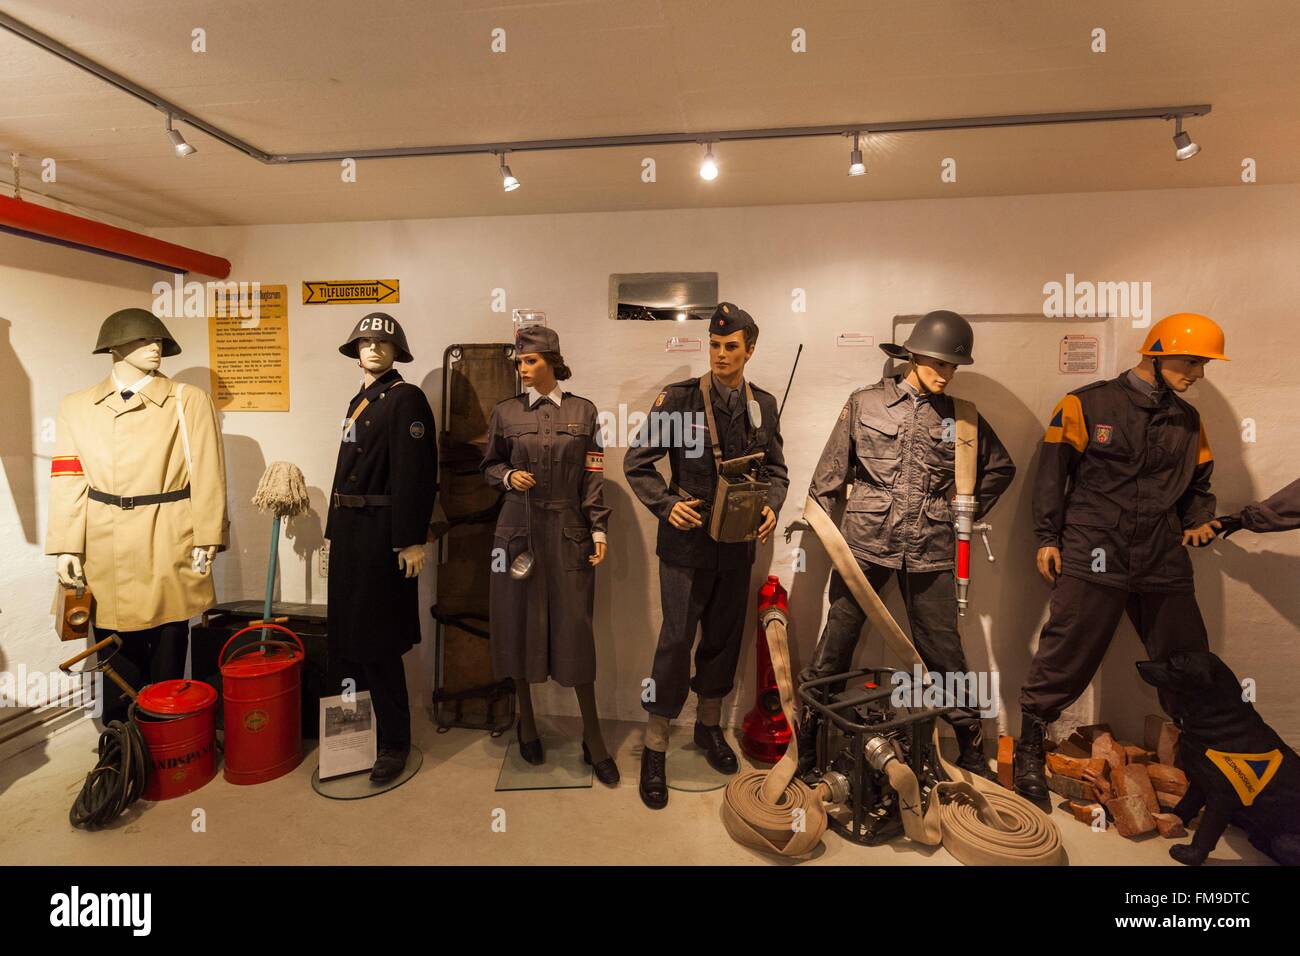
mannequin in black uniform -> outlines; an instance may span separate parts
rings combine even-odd
[[[392,780],[402,772],[410,749],[410,714],[402,655],[421,639],[417,580],[425,560],[428,528],[436,493],[437,469],[436,425],[428,402],[420,387],[405,382],[392,363],[413,361],[401,326],[389,315],[374,312],[361,320],[339,352],[358,361],[364,372],[362,388],[350,401],[341,439],[325,534],[331,548],[328,588],[328,639],[332,680],[354,679],[356,690],[370,690],[378,731],[378,756],[370,777],[376,784]]]

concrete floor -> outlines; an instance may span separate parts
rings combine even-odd
[[[316,759],[310,754],[292,774],[254,787],[233,787],[220,776],[192,795],[155,804],[137,803],[111,829],[90,833],[71,828],[67,812],[95,758],[97,733],[89,720],[82,720],[45,743],[0,763],[0,864],[193,864],[216,865],[295,864],[534,864],[733,865],[785,863],[739,846],[728,837],[719,818],[722,789],[700,793],[672,792],[668,807],[655,813],[642,806],[636,789],[641,725],[607,722],[607,742],[618,758],[623,782],[616,788],[494,792],[508,740],[465,729],[441,734],[417,715],[415,737],[426,758],[417,776],[397,789],[364,801],[336,801],[319,797],[310,786]],[[1155,835],[1129,841],[1112,830],[1099,834],[1057,808],[1053,812],[1072,865],[1173,865],[1167,851],[1172,842]],[[941,848],[919,848],[902,839],[881,847],[858,847],[829,831],[809,865],[959,865]],[[1242,832],[1231,828],[1211,857],[1210,864],[1271,863],[1249,845]],[[579,735],[577,719],[543,720],[543,731]],[[191,831],[194,809],[205,810],[206,832]],[[493,832],[494,810],[505,810],[505,832]]]

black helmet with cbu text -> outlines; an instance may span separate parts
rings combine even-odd
[[[390,342],[395,346],[395,362],[412,362],[413,358],[409,350],[404,331],[398,321],[386,313],[376,312],[367,315],[358,322],[348,339],[339,348],[340,353],[354,359],[359,357],[359,340],[366,338]]]

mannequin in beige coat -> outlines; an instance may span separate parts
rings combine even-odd
[[[215,409],[204,390],[175,383],[158,371],[162,358],[181,351],[162,323],[145,310],[132,309],[113,314],[104,324],[96,352],[112,353],[111,375],[96,385],[67,396],[60,405],[52,464],[46,553],[57,555],[57,573],[63,585],[88,584],[94,597],[93,622],[101,637],[114,631],[124,639],[123,654],[137,666],[136,681],[146,683],[183,676],[189,619],[215,603],[210,561],[225,542],[226,519],[224,457]]]

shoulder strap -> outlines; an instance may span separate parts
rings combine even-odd
[[[351,415],[346,419],[344,428],[345,432],[352,426],[365,408],[368,407],[369,399],[363,399]]]
[[[183,393],[184,385],[176,382],[174,394],[176,405],[179,428],[187,470],[187,482],[193,474],[191,452],[189,438],[181,397]]]
[[[711,372],[699,377],[699,387],[703,397],[704,407],[709,436],[715,462],[720,475],[721,473],[722,454],[717,435],[717,431],[711,398]]]
[[[977,483],[978,415],[975,405],[970,401],[953,397],[956,423],[955,442],[955,490],[958,495],[974,495]]]

